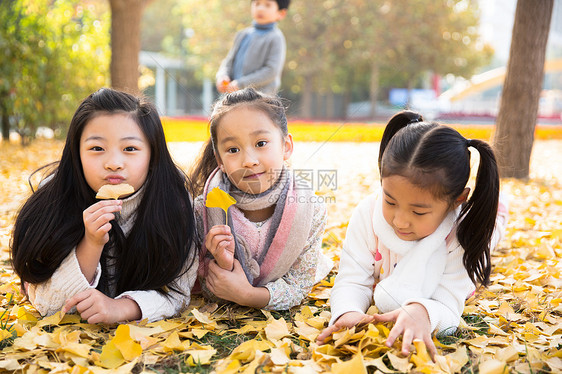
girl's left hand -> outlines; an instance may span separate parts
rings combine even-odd
[[[386,346],[391,347],[399,336],[403,334],[402,345],[402,353],[407,356],[410,351],[410,347],[414,339],[419,339],[424,342],[433,360],[437,350],[432,339],[432,331],[430,331],[430,323],[427,311],[423,305],[418,303],[412,303],[390,312],[383,314],[373,315],[375,321],[382,322],[395,321],[394,327],[392,328],[386,341]]]
[[[232,271],[225,270],[218,265],[215,260],[210,260],[206,282],[207,288],[216,296],[225,300],[231,301],[241,305],[259,308],[263,308],[268,304],[270,295],[266,287],[255,287],[250,284],[238,260],[234,259],[234,266]]]
[[[140,308],[134,300],[127,298],[114,299],[107,296],[98,290],[94,289],[89,289],[80,292],[67,300],[62,310],[64,314],[75,306],[82,319],[86,320],[91,324],[103,322],[104,323],[111,323],[141,319],[142,314]]]

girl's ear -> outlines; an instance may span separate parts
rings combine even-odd
[[[289,133],[288,135],[284,137],[284,141],[283,160],[285,161],[289,159],[293,152],[293,142],[292,135]]]
[[[224,166],[220,158],[217,153],[213,151],[214,157],[215,155],[215,159],[217,163],[217,164],[222,172],[224,172]]]
[[[457,198],[454,203],[454,207],[455,209],[463,203],[467,201],[470,190],[470,188],[466,187],[461,194]]]

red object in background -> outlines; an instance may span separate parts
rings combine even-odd
[[[433,74],[432,77],[432,89],[434,90],[436,99],[439,96],[441,92],[440,87],[440,76],[437,74]]]

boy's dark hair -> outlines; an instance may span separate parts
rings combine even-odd
[[[276,0],[276,1],[278,5],[279,10],[288,9],[290,4],[290,0]],[[256,0],[252,0],[252,2],[254,1]]]
[[[290,4],[290,0],[276,0],[276,1],[278,4],[279,10],[288,9]]]
[[[215,156],[217,140],[217,127],[224,116],[233,109],[243,106],[258,110],[266,114],[271,120],[280,130],[283,136],[288,135],[288,127],[286,113],[286,108],[282,100],[278,97],[266,95],[250,87],[245,88],[225,95],[215,102],[209,121],[209,129],[211,136],[207,143],[206,143],[190,176],[193,183],[195,195],[202,193],[205,184],[207,179],[218,165]]]
[[[452,205],[465,189],[470,175],[470,154],[468,147],[474,147],[481,155],[474,190],[470,198],[464,205],[458,218],[457,238],[464,250],[463,263],[472,281],[488,285],[491,270],[490,257],[490,243],[495,224],[499,195],[499,176],[495,157],[491,148],[486,142],[475,139],[467,140],[457,131],[449,127],[435,123],[425,123],[419,114],[409,111],[404,111],[397,114],[389,121],[382,137],[379,156],[380,179],[397,174],[406,178],[413,184],[432,191],[435,197],[447,201]]]
[[[116,221],[111,221],[110,239],[103,249],[101,260],[102,274],[98,289],[109,296],[109,285],[114,284],[116,295],[129,290],[156,290],[162,293],[165,286],[177,290],[173,281],[192,266],[195,256],[192,247],[195,237],[195,221],[188,188],[188,179],[175,165],[168,151],[162,126],[156,109],[153,104],[129,94],[111,89],[104,88],[90,95],[80,104],[71,121],[62,155],[55,170],[39,189],[33,193],[20,210],[15,223],[11,248],[12,265],[22,281],[36,284],[48,280],[63,261],[84,237],[83,211],[96,202],[95,193],[86,182],[80,158],[80,140],[85,127],[95,116],[121,114],[127,115],[136,122],[148,141],[151,153],[147,177],[142,188],[143,195],[136,212],[136,219],[129,234],[126,238]],[[108,261],[115,261],[115,277],[107,278]],[[113,256],[108,253],[111,247]]]

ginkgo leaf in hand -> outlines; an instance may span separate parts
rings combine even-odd
[[[208,194],[205,203],[206,207],[212,208],[217,207],[215,208],[220,208],[225,212],[226,220],[226,224],[228,224],[228,216],[227,211],[230,206],[236,203],[235,199],[227,193],[223,191],[219,188],[215,186]]]

